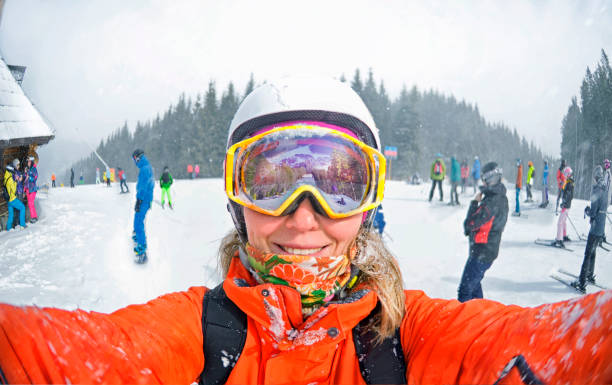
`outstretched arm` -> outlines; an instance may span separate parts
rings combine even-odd
[[[472,300],[462,304],[455,300],[430,299],[419,291],[407,291],[406,314],[402,327],[402,344],[408,363],[407,374],[409,383],[493,383],[501,377],[504,369],[509,369],[505,380],[521,383],[520,377],[537,379],[546,384],[568,383],[593,384],[612,383],[612,291],[605,291],[571,300],[532,308],[505,305],[489,300]]]
[[[81,311],[69,311],[52,308],[20,307],[0,304],[0,367],[9,383],[176,383],[191,383],[199,376],[204,364],[201,321],[201,306],[205,289],[200,287],[184,292],[168,294],[142,305],[132,305],[110,314]]]

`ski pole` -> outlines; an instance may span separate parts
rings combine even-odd
[[[574,224],[569,215],[567,217],[569,220],[577,235],[579,240],[585,240],[580,234]]]

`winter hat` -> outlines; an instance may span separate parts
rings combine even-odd
[[[371,114],[359,95],[347,84],[336,80],[307,77],[283,78],[282,80],[265,84],[252,91],[241,103],[231,122],[229,129],[226,150],[236,143],[256,133],[262,128],[283,122],[302,121],[310,121],[321,122],[342,127],[356,135],[358,139],[377,150],[381,150],[379,133]],[[242,240],[246,243],[247,235],[242,206],[230,200],[228,208],[235,226]],[[363,226],[371,226],[374,210],[370,210],[366,215]]]
[[[563,169],[563,175],[567,178],[571,176],[573,172],[571,168],[571,167],[568,166]]]
[[[593,171],[593,178],[595,183],[598,184],[602,182],[603,182],[603,174],[604,176],[603,168],[599,165],[595,167]]]
[[[563,158],[561,161],[560,169],[562,170],[564,169],[566,165],[566,162]]]
[[[531,166],[529,167],[533,166],[533,162],[532,161],[528,161],[528,166]]]
[[[499,168],[497,162],[490,162],[483,166],[481,180],[488,186],[492,186],[497,184],[501,182],[501,180],[503,173],[501,168]]]
[[[605,159],[603,163],[604,163],[604,167],[606,170],[610,169],[611,165],[610,166],[610,161],[609,159]]]
[[[20,164],[20,163],[19,159],[15,158],[12,162],[13,167],[18,168]]]

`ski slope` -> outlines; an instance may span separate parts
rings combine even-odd
[[[73,188],[58,188],[39,193],[40,221],[26,229],[0,233],[0,302],[109,312],[132,303],[142,303],[168,292],[184,290],[191,286],[204,285],[212,286],[221,281],[215,265],[220,238],[233,228],[227,208],[221,179],[176,180],[171,190],[175,210],[162,209],[159,203],[161,191],[156,187],[152,209],[147,216],[148,264],[134,264],[131,235],[135,199],[134,185],[130,184],[131,194],[119,194],[119,186],[86,185]],[[387,225],[387,243],[400,262],[405,288],[424,290],[431,297],[454,298],[468,253],[468,240],[463,235],[462,224],[472,195],[460,195],[461,206],[447,206],[450,188],[445,185],[445,202],[427,202],[430,185],[408,185],[403,182],[391,181],[387,185],[383,206]],[[555,238],[557,217],[552,209],[539,209],[536,202],[528,205],[522,203],[523,213],[529,217],[509,217],[498,258],[482,280],[485,297],[509,304],[531,306],[577,297],[577,293],[550,278],[549,274],[558,267],[579,273],[586,242],[571,242],[572,252],[533,244],[536,238]],[[612,288],[612,254],[598,248],[595,271],[598,281]],[[588,222],[582,217],[586,201],[574,200],[570,212],[571,219],[581,234],[588,233]],[[508,197],[510,208],[514,210],[514,189],[509,185]],[[568,220],[568,234],[573,240],[578,237]]]

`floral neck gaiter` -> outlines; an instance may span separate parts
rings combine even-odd
[[[302,306],[305,308],[317,306],[330,301],[339,290],[346,284],[350,277],[350,257],[346,255],[323,257],[316,257],[305,255],[292,255],[263,252],[247,243],[246,250],[249,264],[259,279],[266,283],[285,285],[296,289],[301,295]],[[350,251],[351,258],[356,252],[356,247],[352,247]]]

